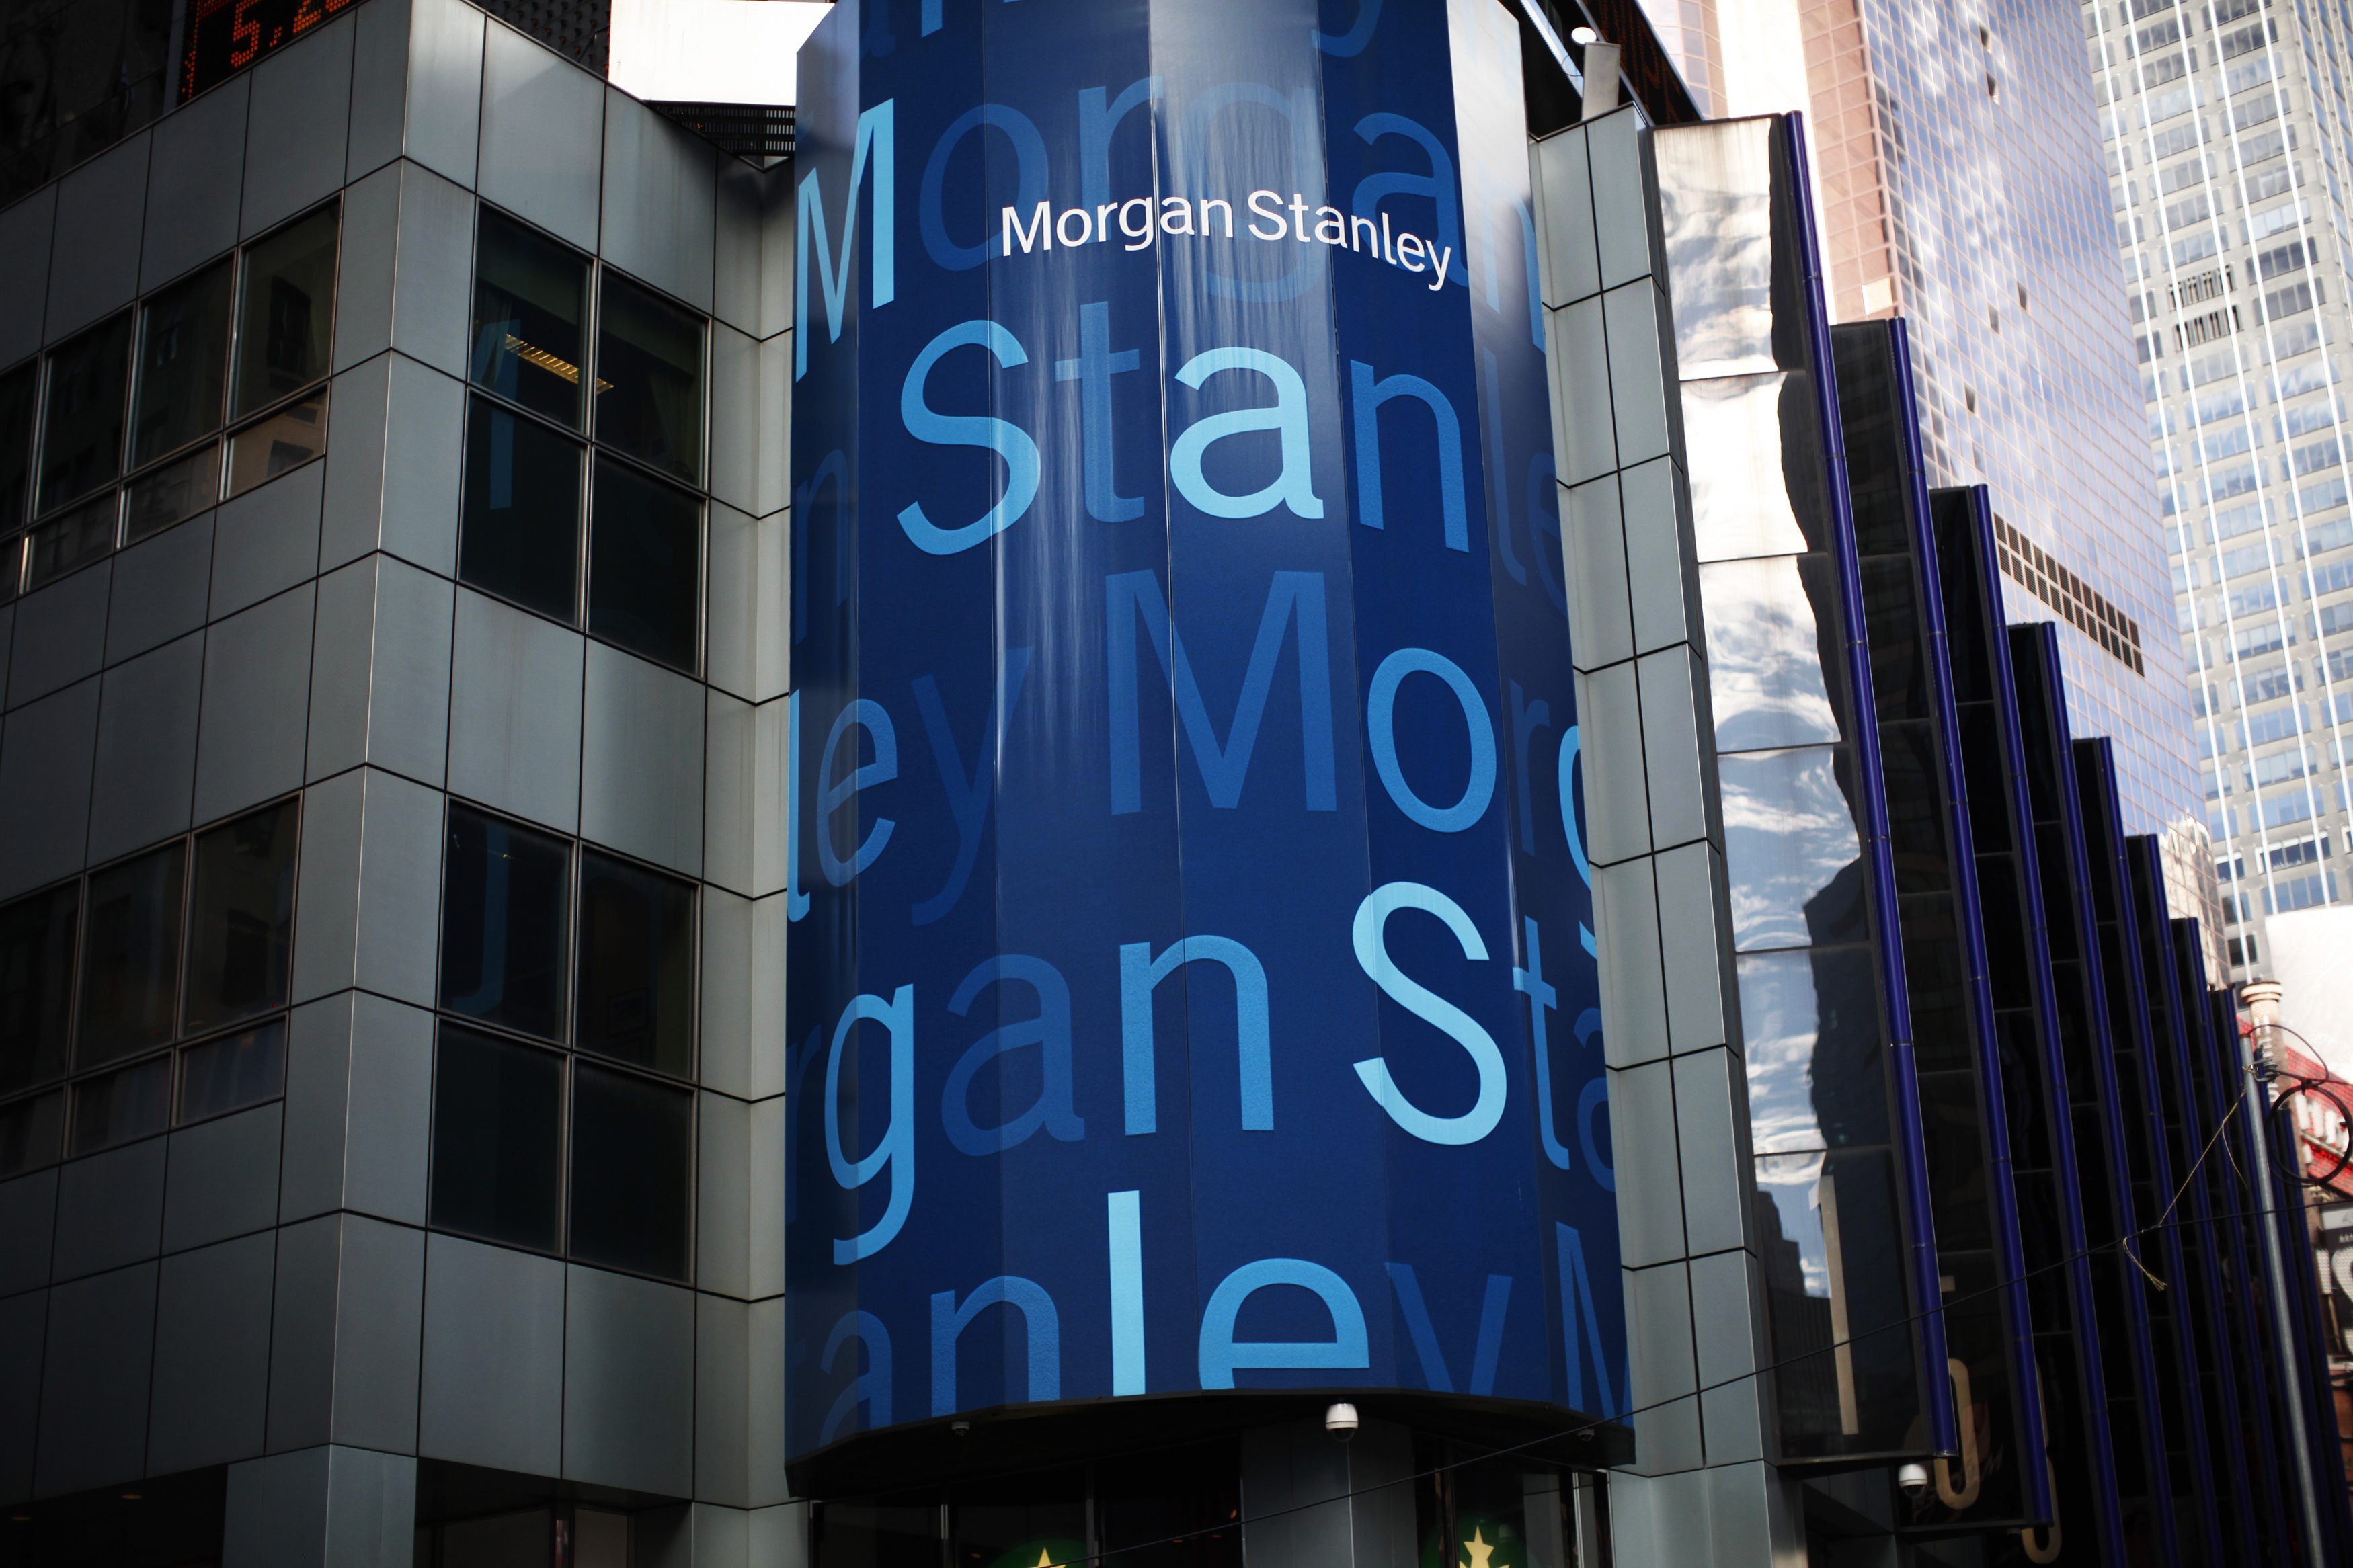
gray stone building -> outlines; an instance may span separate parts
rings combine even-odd
[[[0,213],[0,434],[5,714],[0,742],[0,943],[12,1003],[0,1026],[0,1495],[8,1561],[183,1562],[208,1538],[237,1563],[467,1562],[534,1538],[582,1563],[786,1561],[780,1417],[785,494],[782,442],[791,240],[782,189],[463,0],[376,0],[344,12]]]

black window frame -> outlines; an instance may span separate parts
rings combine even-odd
[[[0,1183],[283,1100],[289,1066],[294,952],[291,939],[286,950],[284,995],[231,1021],[194,1028],[186,1027],[185,1007],[195,934],[191,928],[198,840],[248,818],[290,807],[294,811],[290,861],[299,870],[306,797],[298,790],[260,802],[6,900],[6,908],[71,887],[77,889],[69,965],[65,978],[68,1018],[61,1064],[0,1096],[0,1121],[6,1121],[50,1096],[58,1100],[56,1144],[26,1163],[0,1170]],[[100,1060],[82,1061],[82,998],[90,956],[90,879],[177,847],[181,856],[169,1028],[161,1041]],[[195,1115],[185,1113],[188,1056],[245,1034],[269,1029],[277,1031],[275,1092]],[[73,1140],[84,1096],[100,1083],[160,1062],[170,1064],[163,1124],[92,1148],[81,1148]],[[288,914],[289,932],[299,929],[300,875],[295,876]]]
[[[565,973],[561,1032],[554,1038],[453,1009],[442,1002],[449,910],[447,876],[436,926],[435,1027],[427,1157],[427,1228],[666,1284],[692,1288],[698,1273],[702,1126],[701,1046],[704,889],[701,881],[675,870],[457,795],[449,795],[445,812],[441,851],[446,868],[449,830],[448,812],[461,811],[565,847]],[[443,1131],[438,1112],[444,1041],[451,1030],[554,1057],[560,1060],[555,1238],[551,1248],[481,1234],[436,1217],[433,1184]],[[652,1272],[576,1251],[573,1220],[578,1136],[575,1119],[581,1069],[638,1081],[683,1097],[687,1113],[684,1183],[686,1228],[680,1275]],[[579,981],[584,928],[586,862],[590,856],[676,884],[688,894],[685,992],[688,1020],[686,1059],[676,1071],[586,1048],[579,1042]]]
[[[334,377],[334,342],[339,321],[343,228],[340,193],[141,293],[124,306],[29,356],[0,368],[0,379],[29,370],[34,382],[26,454],[27,476],[20,515],[0,518],[0,604],[8,603],[324,457],[329,388]],[[247,325],[239,319],[253,253],[293,228],[323,215],[332,214],[335,238],[327,305],[325,364],[320,375],[240,415],[231,413],[239,343]],[[210,268],[227,267],[228,307],[221,352],[219,406],[208,430],[133,465],[148,310],[157,298],[191,282]],[[126,342],[121,422],[112,479],[65,503],[47,507],[41,487],[41,462],[50,416],[52,363],[60,351],[116,321],[123,321]],[[236,441],[314,401],[318,442],[308,457],[235,489],[230,458]],[[169,470],[195,464],[209,452],[208,482],[195,492],[203,500],[176,506],[166,519],[138,526],[132,509],[136,491],[163,480]],[[69,541],[51,566],[42,566],[41,546],[54,538]]]
[[[569,425],[485,384],[473,374],[472,354],[479,270],[469,274],[465,440],[471,447],[480,406],[523,422],[570,443],[578,462],[570,616],[565,618],[465,574],[466,502],[459,501],[457,580],[467,587],[657,666],[701,680],[707,666],[708,585],[712,495],[711,486],[713,317],[658,286],[563,239],[508,209],[477,200],[472,267],[479,268],[483,219],[520,230],[575,259],[582,268],[580,420]],[[691,500],[695,512],[692,616],[688,635],[691,657],[683,664],[592,626],[596,547],[596,469],[606,461],[623,467],[634,478]],[[608,442],[597,426],[597,359],[602,351],[606,284],[608,278],[689,317],[700,326],[697,452],[691,480]],[[460,459],[461,474],[470,462],[470,452]]]

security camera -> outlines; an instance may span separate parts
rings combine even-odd
[[[1324,1427],[1336,1440],[1345,1443],[1355,1436],[1359,1426],[1359,1418],[1356,1408],[1351,1403],[1340,1402],[1329,1405],[1324,1415]]]
[[[1896,1484],[1906,1499],[1917,1503],[1927,1495],[1930,1486],[1930,1474],[1926,1467],[1916,1463],[1906,1463],[1896,1470]]]

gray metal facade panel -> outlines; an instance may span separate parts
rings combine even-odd
[[[168,1473],[254,1457],[262,1452],[276,1247],[275,1233],[265,1232],[168,1257],[161,1266],[146,1468],[153,1473]]]
[[[568,834],[579,826],[584,638],[578,634],[470,590],[457,594],[448,780],[450,792]]]
[[[206,512],[121,552],[115,557],[106,628],[105,659],[112,665],[205,626],[206,618],[215,519]]]
[[[332,1434],[335,1442],[399,1453],[412,1453],[417,1447],[427,1237],[424,1232],[353,1215],[343,1219],[335,1316]]]
[[[42,1365],[45,1352],[49,1293],[42,1290],[0,1299],[0,1502],[16,1502],[31,1495],[37,1436]]]
[[[35,1486],[37,1496],[67,1493],[138,1477],[143,1470],[158,1267],[151,1262],[56,1287],[51,1290]]]
[[[595,250],[598,240],[601,151],[606,87],[600,80],[507,26],[492,23],[486,35],[478,188],[485,198],[541,226],[583,250]]]
[[[49,1278],[50,1257],[57,1214],[58,1171],[50,1168],[0,1184],[0,1297],[11,1296],[43,1286]]]
[[[545,1476],[562,1474],[565,1389],[565,1267],[562,1262],[437,1233],[427,1242],[418,1444],[419,1455]]]
[[[90,809],[89,856],[96,863],[186,830],[190,823],[205,638],[193,634],[108,670],[102,684]]]
[[[317,575],[324,463],[311,461],[222,504],[216,512],[209,613],[217,621]]]
[[[168,1253],[267,1230],[277,1223],[283,1124],[283,1103],[273,1102],[174,1131],[169,1139],[162,1244]]]
[[[164,1139],[149,1140],[68,1163],[59,1173],[57,1239],[52,1253],[51,1279],[61,1282],[154,1258],[160,1252],[167,1152]]]
[[[587,644],[580,770],[580,832],[584,837],[692,877],[702,869],[703,830],[703,749],[704,689],[694,680],[592,640]]]
[[[563,1475],[571,1479],[678,1496],[693,1494],[695,1293],[677,1287],[575,1265],[569,1268],[565,1312]]]
[[[344,154],[350,110],[353,20],[345,16],[319,28],[266,58],[253,70],[240,226],[242,236],[251,237],[334,194],[343,183]]]
[[[0,211],[0,298],[12,301],[12,308],[0,314],[0,364],[12,364],[42,346],[58,192],[58,186],[50,184]]]
[[[708,314],[713,306],[716,178],[723,153],[627,94],[608,88],[606,94],[602,176],[601,252],[606,260]]]
[[[195,819],[206,823],[298,787],[302,782],[314,594],[307,584],[214,625],[208,629],[197,757]]]
[[[251,79],[239,76],[166,116],[156,125],[151,157],[140,268],[140,288],[149,290],[228,250],[237,241]]]
[[[13,638],[8,705],[13,708],[61,689],[97,671],[102,664],[107,635],[111,563],[100,563],[29,595],[17,603],[16,620],[20,636]]]
[[[81,165],[58,183],[44,339],[55,342],[130,302],[139,287],[141,240],[148,178],[149,133],[142,132]]]

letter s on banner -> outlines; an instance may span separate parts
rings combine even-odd
[[[1507,1076],[1502,1054],[1492,1036],[1469,1015],[1398,971],[1386,952],[1382,934],[1388,916],[1401,909],[1414,909],[1437,916],[1451,931],[1467,959],[1484,961],[1488,951],[1466,911],[1446,895],[1422,884],[1399,881],[1375,889],[1359,906],[1353,926],[1354,948],[1360,967],[1388,997],[1458,1042],[1471,1057],[1478,1073],[1478,1096],[1471,1110],[1457,1117],[1436,1117],[1413,1105],[1395,1083],[1384,1058],[1377,1056],[1353,1064],[1356,1074],[1376,1100],[1404,1131],[1428,1142],[1449,1146],[1474,1143],[1492,1132],[1501,1120],[1507,1094]]]
[[[931,522],[920,503],[911,504],[898,512],[898,522],[917,548],[932,555],[953,555],[985,542],[1023,517],[1038,493],[1041,471],[1039,449],[1029,435],[1009,422],[988,416],[950,416],[933,411],[924,399],[925,384],[932,370],[951,349],[966,346],[985,348],[1003,367],[1016,367],[1028,363],[1027,353],[1009,330],[991,321],[975,320],[951,326],[932,340],[912,363],[902,386],[900,405],[903,426],[913,437],[931,445],[976,447],[992,450],[1006,463],[1007,474],[1003,493],[981,518],[965,525],[944,529]]]
[[[843,1012],[832,1034],[824,1085],[824,1129],[828,1159],[836,1183],[852,1191],[887,1171],[892,1186],[884,1215],[872,1228],[852,1237],[833,1240],[833,1262],[842,1266],[876,1254],[895,1238],[911,1211],[914,1187],[913,1012],[912,985],[901,985],[888,1002],[871,994],[858,994]],[[862,1020],[881,1023],[889,1034],[890,1122],[874,1148],[853,1163],[843,1149],[839,1112],[839,1091],[843,1052],[855,1027]]]

